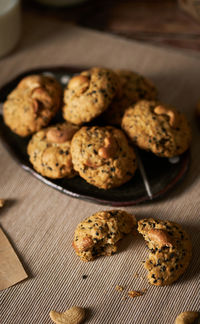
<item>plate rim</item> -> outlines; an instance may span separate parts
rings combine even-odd
[[[26,164],[22,162],[18,156],[6,141],[3,138],[1,130],[0,132],[0,136],[2,140],[3,146],[7,149],[9,153],[14,159],[22,168],[33,176],[40,181],[52,188],[70,197],[87,201],[98,204],[103,205],[118,207],[125,207],[137,205],[144,203],[152,202],[161,198],[169,191],[176,187],[183,179],[187,173],[189,169],[190,165],[190,149],[184,152],[184,157],[182,162],[182,166],[178,173],[169,184],[168,184],[161,190],[157,192],[150,197],[147,194],[140,198],[134,200],[118,201],[108,200],[101,198],[94,197],[90,195],[82,194],[66,189],[61,186],[56,184],[49,178],[44,177],[34,170],[33,167]],[[11,86],[24,77],[31,74],[38,73],[51,72],[66,71],[66,73],[72,73],[72,74],[80,72],[80,71],[89,69],[91,67],[85,66],[78,66],[70,65],[72,66],[62,65],[54,66],[48,66],[38,67],[31,69],[26,70],[18,74],[4,84],[0,88],[0,94],[5,91],[6,88]]]

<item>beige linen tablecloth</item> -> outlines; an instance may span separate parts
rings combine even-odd
[[[20,45],[16,51],[0,61],[0,86],[24,70],[40,66],[55,65],[81,65],[85,66],[102,65],[113,68],[126,68],[137,71],[153,79],[159,89],[162,100],[172,103],[186,113],[192,124],[193,131],[192,160],[190,171],[182,183],[162,200],[125,209],[140,218],[149,216],[178,222],[184,226],[191,235],[193,243],[193,259],[187,271],[178,282],[168,287],[155,287],[148,284],[147,280],[139,277],[145,277],[146,273],[141,262],[147,257],[148,253],[142,240],[129,236],[125,238],[118,253],[110,257],[103,257],[91,263],[83,263],[75,254],[71,246],[75,227],[84,218],[106,207],[70,198],[48,187],[24,171],[11,157],[4,147],[0,144],[0,196],[13,202],[1,210],[0,222],[15,248],[30,278],[1,292],[0,324],[38,323],[43,324],[51,323],[49,313],[51,309],[62,311],[74,305],[87,308],[87,323],[114,323],[171,324],[179,313],[186,310],[198,310],[200,302],[199,293],[199,247],[200,181],[199,177],[200,165],[200,136],[193,118],[194,107],[200,96],[200,61],[196,58],[188,57],[176,52],[143,45],[117,37],[68,25],[55,21],[49,22],[33,16],[25,16],[24,33]],[[128,290],[148,288],[146,294],[141,297],[123,299]],[[115,285],[125,286],[127,290],[122,293],[115,291]],[[88,275],[87,279],[83,280],[81,275]],[[139,274],[138,278],[133,277],[135,273]]]

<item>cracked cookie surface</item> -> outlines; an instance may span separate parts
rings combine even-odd
[[[87,71],[84,71],[79,75],[73,77],[69,82],[67,87],[64,92],[64,98],[63,115],[64,119],[72,123],[80,125],[86,122],[90,121],[102,113],[109,105],[116,94],[119,87],[119,80],[116,74],[112,70],[101,68],[95,67]]]
[[[53,118],[60,107],[61,103],[62,91],[60,84],[53,78],[48,76],[38,75],[32,75],[24,78],[20,81],[18,85],[8,96],[3,106],[3,117],[6,124],[12,131],[20,136],[24,137],[34,133],[39,130],[43,127],[47,126],[51,119]]]
[[[66,122],[67,123],[59,124],[41,130],[35,134],[33,136],[28,145],[27,150],[31,162],[35,170],[44,176],[51,178],[61,178],[65,177],[70,178],[76,175],[76,173],[74,170],[70,151],[71,141],[72,137],[78,129],[79,127]]]
[[[99,256],[104,255],[111,255],[117,251],[117,242],[122,239],[124,235],[129,233],[133,230],[136,225],[136,221],[135,216],[131,215],[124,211],[120,210],[111,210],[109,211],[104,211],[98,212],[91,216],[87,218],[77,226],[74,237],[73,246],[77,255],[81,258],[82,261],[91,261]]]
[[[116,73],[119,77],[121,88],[111,103],[107,110],[103,113],[102,117],[104,121],[112,125],[120,126],[121,124],[122,118],[126,108],[128,108],[131,104],[135,104],[138,101],[142,99],[153,100],[157,100],[157,92],[156,88],[151,81],[139,74],[131,71],[125,70],[117,70]]]
[[[140,234],[142,234],[147,243],[150,253],[148,258],[145,263],[145,267],[148,271],[147,277],[149,281],[152,285],[162,286],[171,284],[179,278],[185,271],[189,264],[191,258],[192,252],[192,248],[190,239],[188,235],[182,227],[178,224],[169,221],[155,220],[150,218],[148,219],[143,219],[138,222],[138,230]]]
[[[94,126],[92,127],[83,127],[77,132],[73,138],[71,145],[72,160],[74,165],[74,169],[79,172],[80,176],[93,185],[103,189],[107,189],[119,186],[131,179],[135,172],[136,168],[136,157],[133,148],[129,145],[126,137],[122,131],[111,126],[103,127]]]
[[[189,147],[191,142],[191,129],[185,116],[171,107],[154,101],[149,101],[143,100],[132,106],[131,106],[126,110],[122,120],[122,127],[133,142],[142,149],[148,150],[161,157],[171,157],[179,155],[186,151]]]

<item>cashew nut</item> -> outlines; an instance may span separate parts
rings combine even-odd
[[[169,118],[169,123],[172,128],[174,128],[178,127],[179,122],[178,113],[176,111],[161,105],[159,105],[154,108],[154,113],[156,113],[158,115],[167,115]]]
[[[32,102],[32,105],[34,113],[37,113],[39,109],[39,103],[35,98]]]
[[[74,306],[75,307],[73,307],[62,313],[57,312],[55,311],[51,311],[50,313],[50,317],[54,323],[59,324],[78,324],[82,322],[85,318],[85,311],[83,308]]]
[[[63,143],[67,141],[71,140],[76,131],[76,129],[69,126],[68,128],[59,130],[60,129],[54,128],[52,128],[48,130],[46,136],[47,136],[47,140],[52,143]]]
[[[77,242],[75,242],[73,241],[72,245],[75,250],[75,251],[80,252],[86,251],[93,246],[94,243],[91,236],[86,236],[84,237],[80,240]]]
[[[43,103],[43,102],[48,104],[50,105],[52,103],[52,99],[48,93],[45,89],[41,87],[37,87],[32,90],[32,98],[37,100],[38,101]]]
[[[97,165],[96,165],[89,160],[91,159],[87,159],[87,161],[85,163],[86,166],[91,167],[94,169],[97,168]]]
[[[189,311],[185,311],[187,312],[183,312],[178,315],[175,321],[175,324],[190,324],[194,323],[195,319],[197,319],[199,317],[200,313],[199,312]]]
[[[171,238],[167,232],[167,231],[160,229],[151,229],[148,233],[149,238],[153,241],[154,241],[158,244],[162,246],[167,246],[171,247],[173,246],[173,242]]]
[[[87,76],[81,75],[77,75],[79,76],[75,76],[69,81],[68,85],[68,89],[73,90],[74,90],[79,93],[81,94],[85,92],[88,89],[89,85],[89,78]]]
[[[116,143],[113,137],[109,136],[111,137],[106,137],[104,140],[104,146],[100,148],[99,147],[98,154],[99,156],[104,159],[108,159],[112,157],[115,154],[116,150]]]

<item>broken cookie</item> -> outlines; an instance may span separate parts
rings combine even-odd
[[[139,233],[143,235],[144,239],[145,239],[150,250],[149,256],[145,263],[145,268],[149,271],[147,276],[149,281],[152,285],[162,286],[171,284],[179,278],[185,271],[189,264],[191,258],[192,252],[191,242],[189,237],[187,233],[183,230],[181,226],[175,223],[169,221],[155,220],[151,218],[147,219],[143,219],[138,222],[138,229]]]
[[[89,217],[79,224],[76,229],[73,244],[76,254],[84,261],[92,261],[97,257],[101,255],[111,255],[117,251],[117,242],[126,234],[130,233],[136,225],[136,220],[134,216],[127,213],[127,212],[119,210],[112,210],[110,211],[102,211],[95,214]]]

